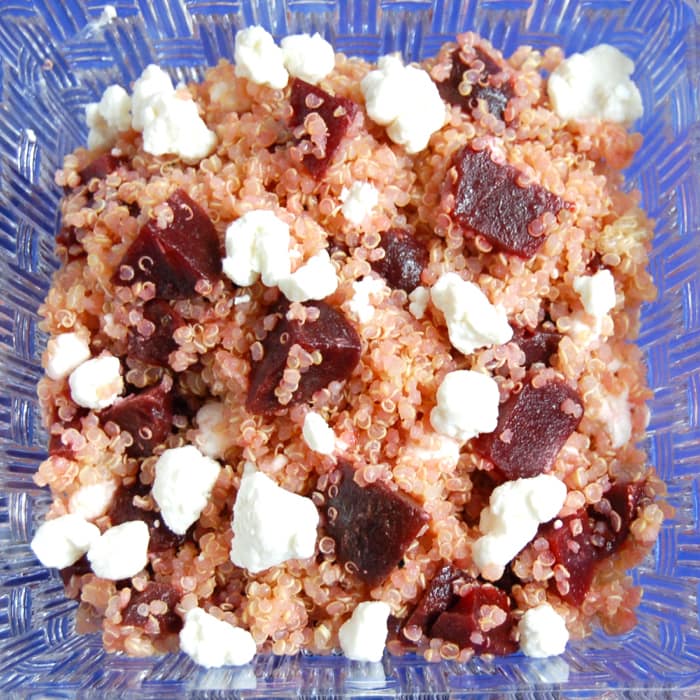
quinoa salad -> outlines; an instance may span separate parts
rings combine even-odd
[[[38,391],[50,446],[34,480],[52,491],[52,505],[31,546],[43,565],[59,569],[68,596],[78,601],[76,630],[101,633],[105,650],[143,656],[182,650],[203,667],[246,664],[257,654],[338,653],[363,662],[412,651],[432,661],[516,653],[537,657],[556,655],[598,626],[615,635],[632,629],[641,593],[627,573],[651,551],[667,509],[662,485],[640,445],[648,421],[646,367],[637,339],[641,305],[657,294],[647,267],[653,228],[621,177],[641,143],[632,123],[643,113],[630,59],[606,44],[566,58],[562,50],[521,47],[507,59],[482,37],[466,32],[418,65],[389,54],[374,64],[338,53],[318,34],[287,36],[279,44],[260,26],[237,33],[234,57],[207,70],[203,83],[174,85],[169,75],[153,64],[130,86],[111,85],[86,111],[88,145],[67,156],[55,182],[64,189],[56,248],[61,263],[41,312],[48,339]]]

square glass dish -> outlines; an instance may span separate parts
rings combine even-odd
[[[699,35],[700,7],[696,0],[218,0],[115,0],[116,18],[110,22],[101,2],[90,0],[18,0],[0,3],[0,366],[4,389],[0,395],[0,622],[0,696],[160,698],[232,694],[244,697],[578,697],[663,696],[697,697],[700,692],[700,180],[700,56]],[[386,657],[382,663],[362,664],[339,657],[259,657],[249,667],[205,671],[183,655],[140,659],[105,654],[98,635],[78,636],[74,630],[75,603],[65,598],[59,573],[39,565],[28,544],[50,501],[47,493],[33,484],[32,475],[45,455],[47,437],[41,425],[36,390],[45,338],[38,329],[38,310],[57,265],[53,240],[59,226],[58,203],[62,193],[52,179],[65,154],[86,141],[84,109],[110,83],[130,84],[149,62],[159,63],[176,80],[198,80],[220,57],[233,58],[235,30],[261,23],[278,38],[291,33],[321,31],[340,52],[372,59],[398,49],[407,60],[430,56],[460,31],[475,30],[509,56],[522,43],[542,49],[559,44],[567,54],[604,42],[617,46],[633,59],[646,113],[637,125],[645,141],[628,173],[628,187],[641,190],[642,205],[657,225],[650,268],[659,290],[658,300],[644,307],[640,342],[646,352],[653,395],[647,441],[650,460],[668,486],[668,500],[676,512],[665,523],[653,554],[633,575],[644,590],[637,628],[622,637],[609,637],[599,630],[583,641],[571,642],[563,656],[539,660],[519,655],[488,661],[430,664],[415,656]]]

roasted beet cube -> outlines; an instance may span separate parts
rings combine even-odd
[[[312,150],[303,156],[303,164],[312,176],[318,179],[322,177],[330,165],[359,110],[359,106],[350,99],[333,95],[296,77],[292,82],[290,102],[293,112],[290,126],[298,127],[304,124],[308,116],[312,114],[318,115],[325,125],[325,132],[314,136],[306,135],[302,138],[310,144]]]
[[[158,629],[157,635],[161,635],[178,633],[183,625],[182,619],[175,611],[175,607],[180,600],[180,596],[174,587],[165,583],[149,582],[143,591],[132,590],[131,599],[122,613],[122,624],[144,627],[150,618],[156,622]],[[162,601],[156,604],[154,613],[151,604],[157,601]]]
[[[112,279],[114,284],[125,285],[137,282],[153,282],[156,287],[156,296],[161,299],[189,298],[195,294],[195,285],[201,278],[213,283],[219,279],[221,271],[221,256],[218,235],[207,213],[180,188],[167,200],[173,212],[173,221],[164,228],[160,228],[153,218],[142,227],[138,236],[127,251]],[[133,276],[128,273],[129,269],[133,272]]]
[[[535,254],[545,240],[545,235],[534,236],[529,233],[529,225],[546,212],[556,214],[568,204],[536,183],[523,187],[516,183],[521,175],[520,171],[511,165],[495,163],[487,150],[475,151],[467,145],[458,152],[455,160],[457,176],[453,215],[456,222],[464,229],[482,235],[498,250],[528,258]]]
[[[481,470],[476,470],[469,474],[472,485],[468,500],[464,507],[462,515],[465,523],[471,526],[478,526],[482,510],[489,505],[490,496],[494,488],[504,481],[501,475],[494,470],[487,471]]]
[[[339,460],[340,482],[330,487],[326,494],[326,531],[335,541],[337,559],[369,586],[381,584],[398,564],[405,551],[429,519],[428,515],[413,501],[403,493],[389,490],[385,485],[374,484],[362,488],[353,480],[354,470],[349,463]]]
[[[441,613],[429,631],[431,637],[438,638],[455,643],[461,648],[473,648],[476,654],[487,654],[504,655],[514,652],[518,647],[513,638],[514,619],[511,612],[509,597],[505,592],[489,584],[475,584],[446,612]]]
[[[474,449],[485,458],[490,460],[503,477],[509,480],[526,477],[533,477],[550,469],[563,445],[578,426],[583,412],[583,404],[576,391],[560,380],[552,380],[536,387],[529,381],[525,382],[521,391],[512,395],[500,407],[497,427],[492,433],[480,435],[473,443]]]
[[[114,171],[124,160],[107,153],[99,156],[92,161],[79,172],[80,177],[83,185],[88,185],[93,178],[104,179],[110,173]]]
[[[540,362],[549,365],[550,357],[557,352],[558,346],[562,336],[553,327],[551,328],[541,326],[533,331],[525,328],[518,328],[514,329],[513,339],[524,353],[525,357],[525,367],[529,367],[533,364]]]
[[[49,438],[48,452],[50,456],[57,456],[72,460],[75,456],[73,449],[62,441],[62,434],[51,434]],[[89,412],[85,409],[80,409],[72,420],[63,423],[64,432],[70,429],[80,432],[82,428],[82,423],[81,418]]]
[[[155,325],[155,331],[147,337],[141,335],[135,330],[130,330],[128,342],[128,352],[129,356],[140,360],[146,363],[161,366],[167,366],[169,354],[179,347],[173,336],[175,330],[185,324],[180,314],[172,308],[166,300],[155,299],[144,304],[143,311],[144,319],[151,322]]]
[[[246,407],[251,413],[270,414],[281,409],[308,401],[316,391],[326,386],[332,381],[340,381],[348,378],[359,361],[361,348],[360,339],[355,329],[341,312],[322,301],[305,304],[307,308],[315,307],[320,312],[316,320],[307,320],[303,323],[298,320],[289,321],[284,313],[273,330],[263,340],[264,354],[262,360],[252,365]],[[291,347],[296,344],[310,354],[319,351],[321,362],[302,369],[298,386],[287,403],[280,403],[275,392],[283,377]]]
[[[121,430],[129,432],[134,442],[127,450],[128,456],[137,457],[149,456],[155,447],[163,442],[172,430],[172,420],[173,416],[171,395],[163,389],[161,384],[128,396],[100,412],[100,417],[103,423],[111,421],[117,424]]]
[[[636,519],[641,502],[646,499],[645,492],[645,482],[632,482],[627,484],[615,483],[604,496],[603,501],[589,508],[592,533],[591,538],[599,559],[616,552],[628,537],[631,523]],[[606,503],[610,504],[608,509]]]
[[[417,605],[405,622],[402,628],[413,627],[418,627],[426,634],[440,613],[444,612],[455,602],[456,596],[454,592],[454,582],[461,576],[461,572],[449,564],[442,566],[429,583]]]
[[[402,289],[408,293],[412,291],[420,284],[422,272],[428,261],[428,252],[425,246],[408,231],[397,228],[392,228],[381,234],[381,247],[386,252],[382,259],[372,262],[372,268],[385,279],[390,287],[397,289]]]

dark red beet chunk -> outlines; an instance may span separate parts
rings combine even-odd
[[[55,238],[58,249],[58,253],[62,253],[61,248],[65,248],[65,256],[68,262],[84,257],[86,253],[81,242],[78,241],[77,235],[81,230],[73,226],[63,226]]]
[[[557,352],[558,346],[562,336],[555,330],[541,326],[533,331],[523,328],[518,328],[514,329],[513,339],[524,353],[525,357],[525,367],[529,367],[533,364],[539,362],[549,365],[550,357]]]
[[[373,269],[385,279],[390,287],[397,289],[402,289],[408,293],[412,291],[420,284],[422,272],[428,261],[428,252],[425,246],[408,231],[396,228],[392,228],[381,234],[381,246],[385,252],[385,256],[381,259],[371,263]]]
[[[550,469],[563,445],[579,424],[583,406],[577,392],[560,380],[552,380],[539,387],[535,387],[527,380],[521,391],[512,395],[500,407],[497,427],[494,432],[479,436],[473,444],[475,450],[493,464],[507,480],[535,476]]]
[[[173,610],[181,598],[175,588],[168,584],[156,582],[149,582],[143,591],[132,591],[131,599],[122,613],[122,624],[143,627],[151,616],[158,624],[160,635],[178,633],[183,625],[182,618]],[[154,601],[163,601],[167,606],[167,612],[156,614],[149,611],[144,617],[139,611],[139,605],[148,605]]]
[[[477,470],[469,474],[472,484],[469,500],[465,505],[462,514],[464,520],[467,525],[474,526],[478,526],[482,510],[489,505],[490,496],[494,488],[503,482],[501,475],[492,470],[489,471]]]
[[[263,360],[252,365],[246,407],[252,413],[269,414],[284,408],[308,401],[316,391],[326,386],[332,381],[340,381],[348,378],[359,361],[361,348],[360,339],[354,328],[342,313],[324,302],[320,301],[306,304],[307,308],[316,307],[320,312],[319,319],[302,323],[297,320],[289,321],[284,314],[282,306],[282,316],[275,327],[263,341],[264,351]],[[274,392],[282,378],[290,349],[296,343],[309,353],[319,350],[322,357],[321,363],[303,370],[298,387],[288,404],[280,404]]]
[[[92,161],[79,172],[80,177],[83,185],[88,185],[93,178],[103,179],[117,168],[123,160],[110,154],[103,154]]]
[[[155,330],[152,335],[145,337],[134,330],[130,331],[128,342],[128,352],[129,356],[140,360],[146,363],[161,366],[167,366],[169,354],[179,347],[173,336],[175,330],[185,324],[180,314],[172,308],[167,301],[160,299],[155,299],[146,303],[143,308],[143,315],[145,319],[155,324]]]
[[[455,580],[459,578],[461,573],[449,564],[445,564],[436,574],[429,583],[416,607],[404,623],[404,628],[413,626],[418,627],[426,634],[439,615],[446,610],[455,602],[456,597],[453,584]]]
[[[465,229],[481,234],[497,249],[526,259],[535,254],[545,240],[545,236],[532,236],[528,229],[529,224],[546,212],[556,214],[568,204],[536,183],[522,188],[516,183],[521,172],[509,164],[501,165],[494,163],[487,150],[477,152],[466,146],[458,152],[455,162],[458,174],[453,214],[457,223]]]
[[[342,140],[345,136],[359,110],[359,106],[353,101],[347,98],[333,95],[296,77],[292,83],[290,101],[293,111],[291,122],[291,127],[297,127],[303,124],[306,117],[312,113],[317,113],[326,125],[326,132],[324,143],[320,144],[320,154],[312,152],[305,154],[302,161],[304,165],[311,175],[318,179],[322,177],[330,165],[340,146]],[[310,142],[314,151],[318,144],[313,144],[308,136],[304,138]]]
[[[602,558],[616,552],[628,537],[631,523],[636,519],[641,502],[646,499],[645,494],[645,482],[632,482],[627,484],[615,483],[603,497],[610,505],[610,510],[604,508],[604,500],[589,509],[589,514],[592,520],[592,541],[598,552],[597,557]]]
[[[133,439],[133,444],[126,450],[130,457],[143,457],[151,455],[154,448],[165,440],[172,430],[172,399],[169,392],[165,391],[161,384],[128,396],[102,411],[99,416],[103,422],[112,421],[118,425],[121,430],[129,432]]]
[[[473,648],[476,654],[487,654],[504,655],[514,652],[518,647],[513,638],[514,619],[510,611],[510,603],[508,595],[503,591],[489,584],[475,584],[454,606],[440,615],[430,629],[430,636],[453,642],[461,648]],[[496,613],[495,617],[493,607],[498,608],[506,615]]]
[[[75,456],[72,448],[62,441],[62,434],[51,434],[49,440],[48,451],[50,456],[57,456],[72,460]],[[84,409],[80,409],[73,419],[63,424],[63,430],[74,429],[80,432],[82,425],[81,417],[87,415],[88,411]]]
[[[159,513],[145,510],[136,506],[133,501],[136,495],[142,496],[148,493],[148,488],[140,484],[130,488],[121,487],[115,494],[108,513],[112,526],[118,525],[128,521],[141,520],[145,522],[149,529],[150,536],[148,549],[149,553],[159,553],[171,549],[176,549],[187,540],[187,535],[181,536],[171,532],[163,522]]]
[[[375,586],[381,583],[398,564],[405,551],[428,520],[428,515],[414,502],[403,493],[391,491],[383,485],[375,484],[362,488],[353,480],[354,470],[349,463],[338,460],[342,475],[340,483],[330,487],[326,495],[326,531],[335,541],[336,558],[368,585]]]
[[[127,251],[112,279],[113,283],[119,285],[129,285],[135,282],[153,282],[156,287],[156,296],[161,299],[189,298],[195,294],[195,284],[200,279],[205,279],[213,283],[219,279],[221,271],[221,256],[218,235],[206,212],[180,188],[168,200],[174,216],[173,221],[162,230],[152,218],[143,226],[138,236]],[[133,278],[122,279],[122,270],[125,266],[133,269]]]

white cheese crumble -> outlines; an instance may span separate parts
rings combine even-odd
[[[626,444],[631,440],[632,430],[631,408],[628,399],[629,393],[626,388],[624,391],[617,395],[606,393],[603,395],[600,409],[597,417],[603,424],[604,429],[608,432],[611,440],[611,444],[614,449],[618,449]]]
[[[247,463],[234,506],[232,523],[233,535],[230,556],[233,563],[254,574],[291,559],[306,559],[314,554],[319,518],[317,510],[311,499],[286,491],[264,474],[254,470],[252,463]]]
[[[270,210],[253,210],[240,217],[228,226],[225,236],[226,256],[223,261],[223,272],[238,286],[250,286],[261,276],[264,285],[273,286],[290,276],[289,235],[289,226]]]
[[[504,310],[491,304],[487,297],[476,284],[462,279],[457,273],[449,272],[442,275],[431,289],[431,298],[436,307],[443,312],[447,324],[450,341],[455,348],[465,354],[471,354],[474,350],[495,344],[499,345],[508,342],[512,337],[512,329],[509,324]]]
[[[44,566],[61,569],[73,564],[83,556],[100,536],[100,530],[93,524],[76,514],[67,514],[45,522],[38,528],[30,545],[35,555]]]
[[[354,314],[361,323],[368,323],[374,316],[375,310],[370,297],[374,295],[378,295],[385,289],[385,281],[381,278],[368,275],[357,281],[353,282],[352,286],[353,290],[353,295],[347,303],[348,310]]]
[[[208,401],[200,407],[195,417],[195,421],[198,427],[194,439],[195,445],[203,455],[215,459],[222,457],[231,443],[229,427],[224,415],[224,405],[218,401]]]
[[[152,488],[152,495],[158,505],[165,524],[175,534],[184,535],[189,527],[197,520],[207,503],[220,472],[220,467],[217,461],[203,455],[193,444],[165,450],[155,463],[155,477]]]
[[[305,417],[302,431],[303,437],[308,447],[312,450],[321,454],[328,455],[334,453],[336,440],[335,433],[320,414],[310,411]]]
[[[430,293],[429,289],[423,286],[418,286],[408,295],[409,303],[409,311],[418,321],[424,317],[430,298]]]
[[[95,541],[91,545],[87,553],[92,569],[96,576],[110,580],[117,580],[130,578],[140,572],[148,564],[149,529],[145,522],[138,520],[124,522],[107,530]]]
[[[519,641],[521,650],[527,657],[541,658],[560,655],[564,652],[569,638],[569,634],[564,620],[549,603],[545,602],[533,608],[528,609],[523,615],[518,624]]]
[[[118,85],[111,85],[105,89],[99,103],[89,103],[85,109],[86,122],[89,128],[87,146],[91,149],[99,149],[108,147],[112,144],[120,132],[128,131],[131,127],[131,99],[125,89]]]
[[[323,299],[337,290],[338,280],[335,268],[326,249],[320,251],[288,277],[279,281],[279,288],[288,300],[298,302]]]
[[[311,36],[307,34],[291,35],[282,39],[281,46],[284,58],[284,64],[289,74],[314,85],[331,73],[335,66],[335,53],[331,44],[317,33]]]
[[[396,144],[403,145],[408,153],[417,153],[426,147],[432,134],[442,128],[445,122],[445,107],[435,84],[425,70],[412,66],[404,66],[398,55],[387,55],[378,60],[378,69],[369,72],[361,82],[361,89],[365,98],[367,113],[374,122],[387,127],[387,134]]]
[[[473,560],[484,578],[491,581],[498,580],[503,574],[505,566],[535,537],[539,525],[553,519],[562,507],[566,498],[567,490],[565,484],[552,474],[541,474],[535,477],[507,481],[493,490],[487,507],[482,510],[479,528],[483,535],[473,544],[472,551]]]
[[[81,364],[92,357],[88,341],[81,335],[75,332],[67,332],[58,335],[50,339],[47,344],[46,365],[46,373],[49,378],[56,380],[63,379]]]
[[[87,520],[94,520],[102,515],[106,512],[112,501],[113,496],[116,490],[116,483],[110,480],[81,486],[70,496],[68,507],[69,512],[77,515]]]
[[[256,644],[250,632],[232,625],[214,616],[200,608],[193,608],[186,613],[183,627],[179,635],[181,650],[189,656],[198,664],[207,668],[217,668],[223,666],[239,666],[249,663],[254,657],[256,653]]]
[[[132,128],[138,131],[142,131],[146,125],[146,121],[149,116],[148,106],[158,95],[172,93],[174,89],[169,75],[155,64],[150,64],[144,69],[139,78],[135,81],[132,92]]]
[[[437,392],[437,404],[430,413],[430,423],[436,431],[463,443],[481,433],[488,433],[494,431],[498,421],[499,395],[498,385],[492,377],[481,373],[469,370],[458,370],[449,373],[445,376]]]
[[[550,75],[547,86],[549,97],[556,113],[564,120],[596,118],[612,122],[629,123],[642,116],[643,110],[641,95],[637,87],[630,77],[635,67],[633,61],[613,46],[602,44],[588,50],[583,54],[575,53],[561,63]]]
[[[80,406],[95,410],[101,410],[113,404],[122,392],[124,387],[119,359],[110,354],[82,362],[69,376],[69,384],[73,400]]]
[[[387,603],[380,601],[361,602],[355,608],[350,619],[341,626],[338,633],[341,648],[347,659],[369,662],[379,662],[383,655],[388,631],[387,624],[390,608]]]
[[[358,225],[362,223],[372,212],[378,203],[378,190],[371,184],[367,182],[354,182],[349,190],[344,186],[341,191],[340,198],[342,204],[341,211],[344,217],[353,224]]]
[[[579,295],[587,313],[601,320],[607,313],[615,307],[616,301],[614,278],[609,270],[603,269],[590,276],[580,276],[575,278],[573,282],[574,289]]]
[[[252,26],[241,30],[236,34],[234,53],[236,75],[248,79],[256,84],[267,85],[276,89],[282,89],[287,85],[288,75],[285,65],[285,56],[281,48],[276,45],[272,36],[262,26]]]

